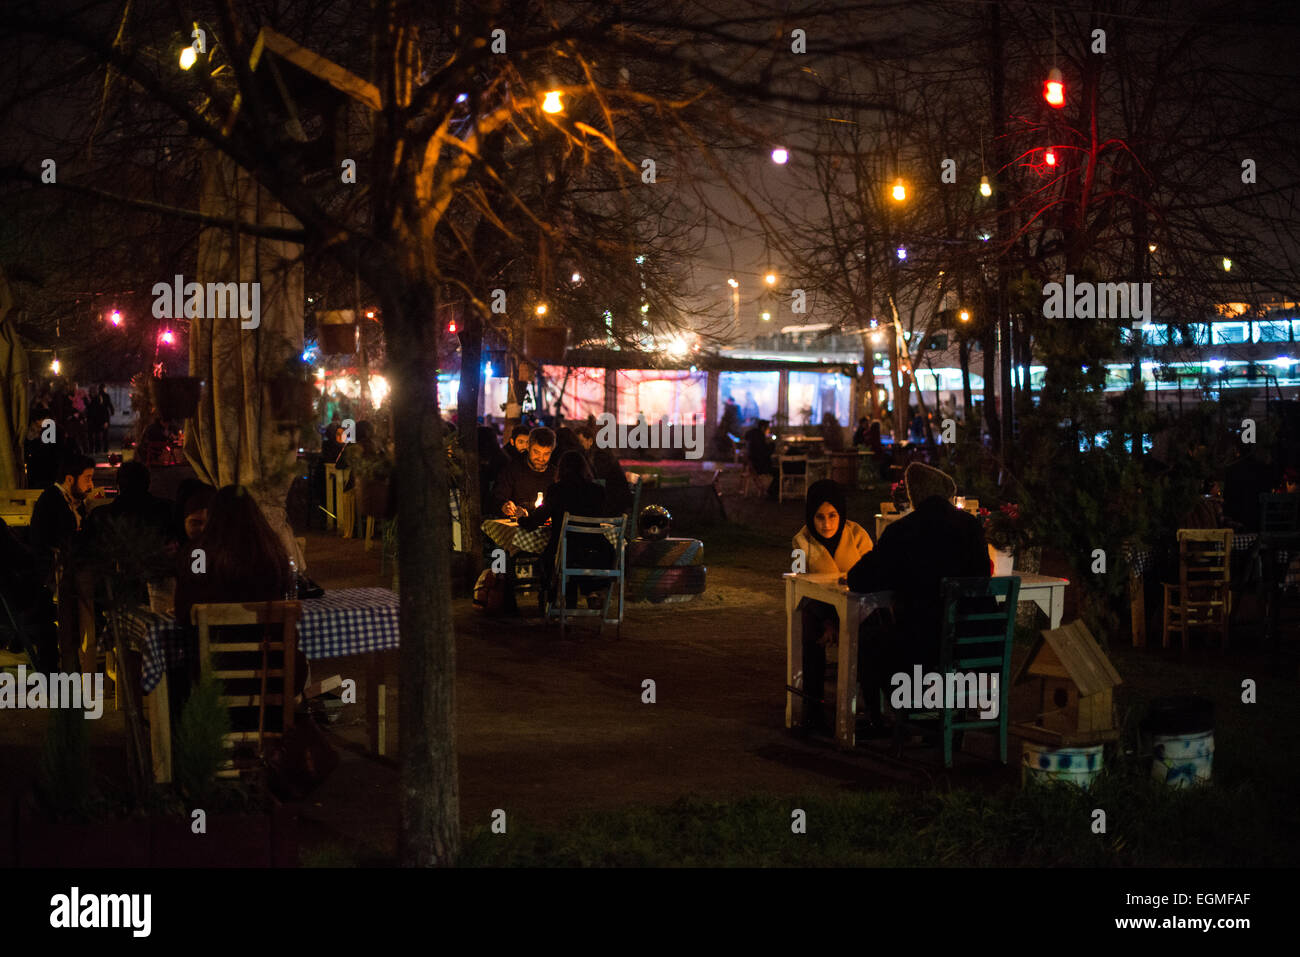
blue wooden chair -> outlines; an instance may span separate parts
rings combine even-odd
[[[994,731],[998,736],[1000,762],[1007,764],[1007,734],[1009,711],[1010,660],[1020,583],[1019,577],[942,579],[941,586],[943,610],[938,674],[981,672],[996,674],[998,678],[999,710],[996,718],[958,717],[958,713],[977,712],[977,707],[943,708],[936,711],[905,710],[897,715],[894,739],[894,750],[900,753],[907,728],[933,729],[936,724],[941,735],[945,768],[952,768],[954,736],[959,740],[966,730]],[[990,610],[998,598],[1003,600],[996,610]]]
[[[614,624],[620,637],[625,604],[625,542],[627,519],[624,515],[609,517],[586,517],[565,513],[559,532],[560,538],[556,556],[556,571],[553,590],[546,608],[547,621],[559,618],[561,637],[565,637],[568,618],[599,616],[601,628],[605,623]],[[586,586],[609,581],[601,608],[568,609],[567,593],[569,582],[576,579]],[[587,567],[580,558],[591,550],[582,547],[584,538],[589,542],[594,535],[608,542],[611,532],[616,536],[613,545],[613,568]],[[617,614],[612,618],[610,614],[615,597],[617,590]]]

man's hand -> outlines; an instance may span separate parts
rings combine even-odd
[[[516,518],[518,511],[518,509],[513,502],[507,500],[502,507],[502,512],[505,517],[510,518]]]

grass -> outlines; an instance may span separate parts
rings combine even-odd
[[[486,867],[774,867],[1178,866],[1291,866],[1296,861],[1297,829],[1289,809],[1248,784],[1176,790],[1158,784],[1129,764],[1102,776],[1089,793],[1062,783],[983,794],[967,790],[916,792],[889,790],[826,798],[754,797],[722,804],[686,797],[664,808],[635,807],[582,816],[566,829],[541,831],[512,821],[512,833],[498,836],[481,827],[467,836],[461,866]],[[806,811],[807,833],[792,833],[792,810]],[[1098,811],[1105,812],[1104,832],[1097,833]]]

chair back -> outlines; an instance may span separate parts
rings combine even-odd
[[[641,494],[644,483],[643,477],[639,474],[635,474],[634,479],[631,484],[632,488],[632,503],[629,518],[630,527],[634,530],[639,517]]]
[[[298,621],[301,615],[301,605],[297,600],[241,603],[201,604],[192,607],[192,621],[198,627],[200,663],[202,674],[222,681],[221,701],[230,714],[231,730],[224,738],[231,753],[219,774],[224,777],[238,776],[242,770],[253,768],[265,753],[267,742],[282,738],[293,725]]]
[[[625,539],[628,517],[624,515],[609,517],[594,517],[574,515],[565,512],[560,531],[560,543],[557,552],[557,567],[568,575],[594,575],[602,577],[613,577],[611,573],[615,571],[621,574],[623,566]],[[597,543],[602,540],[613,546],[614,564],[611,568],[598,568],[572,565],[570,560],[588,551],[581,546],[591,543],[594,535]],[[610,542],[611,531],[616,537]]]
[[[1292,543],[1300,537],[1300,495],[1264,493],[1259,496],[1260,514],[1260,542],[1267,546],[1272,546]]]
[[[1020,577],[1009,576],[992,578],[945,578],[941,583],[943,610],[940,656],[940,673],[957,672],[998,672],[1000,691],[1004,710],[1008,694],[1010,657],[1020,586]]]
[[[1179,603],[1186,624],[1192,625],[1221,620],[1219,616],[1226,616],[1230,573],[1230,562],[1233,534],[1232,529],[1178,529],[1177,536],[1179,547]]]

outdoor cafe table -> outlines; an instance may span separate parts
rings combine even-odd
[[[482,530],[489,540],[505,549],[510,556],[523,553],[539,554],[544,551],[550,539],[552,527],[549,523],[532,530],[521,529],[517,521],[508,519],[487,519],[482,526]],[[610,525],[605,531],[605,537],[616,546],[618,537],[617,529]]]
[[[367,718],[371,751],[381,755],[385,754],[385,693],[379,653],[399,646],[399,598],[396,593],[380,587],[330,590],[322,598],[301,600],[301,614],[297,627],[299,649],[310,661],[355,655],[367,655],[366,684]],[[126,615],[123,624],[127,637],[135,640],[142,653],[141,686],[148,698],[151,713],[160,715],[153,728],[155,769],[167,774],[158,780],[170,780],[170,717],[168,703],[167,672],[183,664],[186,657],[184,633],[171,614],[139,609]]]
[[[793,687],[796,661],[802,662],[802,616],[798,607],[804,598],[823,602],[835,608],[839,622],[835,736],[837,745],[843,749],[852,749],[855,745],[857,666],[857,642],[859,626],[875,610],[892,607],[893,592],[851,593],[838,574],[786,574],[787,657],[786,686]],[[1060,626],[1067,580],[1038,574],[1020,573],[1013,576],[1021,579],[1019,602],[1034,602],[1048,616],[1052,630]],[[791,727],[802,721],[803,699],[787,689],[786,726]]]

